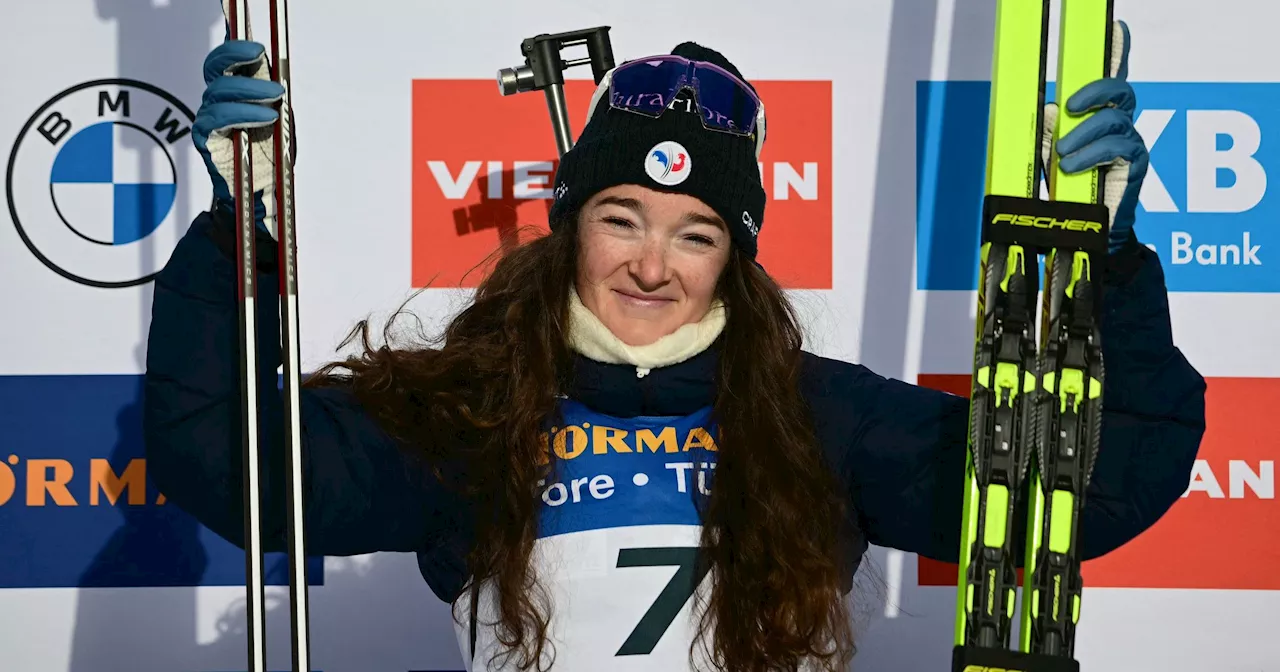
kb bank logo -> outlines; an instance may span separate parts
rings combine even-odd
[[[1280,197],[1268,195],[1268,171],[1280,166],[1280,151],[1267,134],[1280,132],[1280,85],[1264,83],[1138,83],[1133,83],[1138,103],[1134,124],[1150,150],[1150,164],[1140,195],[1135,230],[1140,240],[1159,253],[1170,291],[1280,292]],[[976,289],[980,213],[985,159],[989,83],[976,81],[917,83],[917,254],[920,289]],[[1045,96],[1052,101],[1055,88],[1050,83]]]
[[[546,232],[558,154],[543,95],[501,96],[494,88],[492,79],[480,80],[415,80],[412,92],[412,282],[414,287],[475,287],[493,253]],[[787,289],[826,289],[832,285],[832,101],[830,81],[767,81],[756,84],[769,116],[768,139],[757,166],[767,197],[767,216],[760,233],[760,263]],[[595,84],[588,80],[569,80],[564,87],[572,134],[580,135]],[[714,162],[699,163],[697,154],[681,159],[673,154],[665,165],[655,160],[647,165],[656,179],[672,185],[692,171],[716,171]],[[652,146],[637,147],[636,166],[645,168]]]
[[[163,266],[193,213],[208,202],[208,194],[189,194],[185,160],[196,155],[188,139],[194,115],[189,108],[171,94],[147,83],[125,79],[106,79],[80,83],[54,96],[32,114],[17,137],[7,165],[6,191],[11,218],[27,248],[49,269],[70,280],[95,287],[116,288],[144,284]]]

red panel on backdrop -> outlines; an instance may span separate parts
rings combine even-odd
[[[540,92],[502,97],[493,80],[414,80],[412,88],[412,286],[475,287],[481,273],[472,271],[494,252],[528,237],[545,233],[552,177],[558,163],[545,98]],[[760,242],[760,262],[784,287],[802,289],[832,288],[831,84],[827,81],[769,81],[756,83],[768,115],[768,135],[762,157],[762,179],[769,199]],[[587,80],[569,80],[564,88],[572,133],[580,133],[594,85]]]
[[[1187,493],[1152,527],[1125,546],[1105,556],[1085,563],[1081,571],[1086,587],[1187,588],[1280,590],[1280,536],[1274,533],[1280,520],[1275,508],[1274,461],[1280,446],[1280,433],[1274,423],[1264,421],[1280,406],[1280,378],[1209,378],[1207,391],[1206,432]],[[956,586],[956,565],[919,558],[917,578],[920,586]],[[969,396],[969,375],[920,375],[918,384]]]

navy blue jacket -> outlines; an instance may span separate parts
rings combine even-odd
[[[243,547],[237,304],[232,229],[229,219],[205,213],[198,217],[155,282],[145,387],[145,429],[149,474],[166,497],[226,539]],[[1173,344],[1162,269],[1155,254],[1131,239],[1129,246],[1107,259],[1103,342],[1106,371],[1101,445],[1080,527],[1083,557],[1094,558],[1117,548],[1150,527],[1184,492],[1204,429],[1204,381]],[[826,457],[846,487],[862,538],[849,540],[859,555],[869,542],[948,562],[957,561],[969,403],[965,398],[882,377],[859,365],[808,355],[802,383]],[[317,555],[348,555],[382,551],[417,552],[423,576],[440,599],[453,601],[467,577],[463,560],[471,539],[467,516],[458,497],[437,484],[412,453],[389,438],[347,392],[326,389],[304,391],[301,401],[308,552]],[[633,368],[584,361],[567,396],[596,412],[621,417],[688,414],[712,403],[715,348],[689,361],[637,378]],[[264,236],[260,241],[259,341],[265,500],[263,527],[267,551],[285,548],[284,463],[278,369],[280,363],[274,242]]]

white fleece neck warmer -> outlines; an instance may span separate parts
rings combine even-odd
[[[699,354],[718,338],[726,323],[726,312],[722,302],[716,300],[700,322],[686,324],[651,344],[640,346],[628,345],[616,337],[582,302],[575,289],[570,288],[569,330],[569,347],[588,358],[608,364],[630,364],[637,367],[637,377],[644,377],[653,369],[680,363]]]

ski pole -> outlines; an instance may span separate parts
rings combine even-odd
[[[284,90],[273,130],[274,209],[279,247],[281,346],[283,369],[284,432],[286,443],[286,481],[292,671],[310,671],[308,597],[302,493],[300,405],[301,376],[292,158],[291,88],[289,64],[287,0],[271,0],[269,59],[272,77]],[[234,172],[238,250],[237,264],[242,345],[241,364],[244,470],[248,669],[252,672],[265,672],[265,606],[261,514],[260,446],[258,438],[256,299],[256,265],[252,167],[249,139],[244,131],[233,132],[235,151]],[[246,0],[222,0],[230,38],[253,40]]]
[[[290,597],[291,649],[293,672],[309,672],[311,668],[309,645],[309,608],[303,503],[300,403],[301,377],[296,241],[294,214],[292,109],[287,0],[272,0],[269,11],[271,30],[270,60],[273,79],[283,86],[283,94],[279,106],[279,117],[273,128],[276,213],[279,257],[281,328],[283,373],[284,434],[288,449],[286,454],[287,528]]]
[[[573,147],[573,139],[564,94],[564,71],[569,67],[591,63],[594,81],[598,84],[615,65],[607,26],[593,28],[554,34],[542,34],[522,40],[521,51],[525,56],[525,65],[499,70],[497,77],[500,92],[503,96],[535,90],[544,90],[558,152],[561,157]],[[589,57],[568,61],[561,60],[561,52],[564,48],[586,44]]]
[[[244,503],[246,578],[246,619],[248,672],[265,672],[265,617],[262,545],[259,508],[261,500],[258,423],[257,374],[256,277],[255,225],[253,198],[252,161],[250,153],[250,139],[244,130],[232,132],[234,151],[233,170],[237,249],[237,289],[241,345],[240,362]],[[223,5],[230,40],[251,39],[246,0],[224,0]]]

